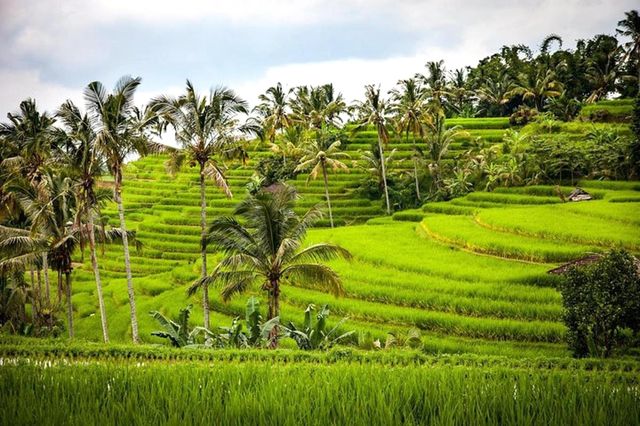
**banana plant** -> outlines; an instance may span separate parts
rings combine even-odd
[[[312,316],[315,306],[311,304],[306,308],[304,319],[303,328],[299,329],[290,321],[288,327],[284,327],[285,335],[295,340],[299,348],[304,350],[327,349],[331,347],[355,333],[355,331],[349,331],[336,337],[339,328],[348,318],[344,318],[335,325],[331,330],[327,331],[327,321],[330,311],[328,305],[325,304],[317,314],[315,323],[313,323]]]
[[[151,332],[151,335],[170,340],[172,346],[179,347],[199,346],[197,338],[201,334],[205,335],[205,342],[204,346],[212,346],[218,336],[203,327],[197,327],[190,329],[188,324],[191,311],[193,305],[189,305],[185,308],[180,310],[180,313],[176,321],[169,319],[157,310],[150,313],[150,314],[164,330]]]
[[[270,344],[270,335],[272,331],[279,323],[279,317],[275,317],[265,322],[263,321],[263,317],[259,309],[259,300],[254,297],[250,297],[247,302],[246,306],[245,315],[246,333],[242,329],[242,324],[239,317],[234,318],[230,327],[220,327],[222,332],[218,337],[222,346],[241,348],[256,347],[261,347]]]

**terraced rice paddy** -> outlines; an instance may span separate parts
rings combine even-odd
[[[474,193],[447,203],[428,203],[420,210],[403,214],[414,222],[399,221],[381,217],[382,205],[353,196],[353,191],[362,175],[353,169],[351,173],[332,174],[329,181],[336,222],[353,226],[313,229],[308,242],[329,241],[343,245],[354,254],[354,262],[334,262],[332,266],[343,276],[346,296],[338,299],[308,288],[290,287],[283,290],[282,319],[299,321],[307,303],[330,304],[333,322],[342,317],[350,318],[343,328],[356,330],[360,340],[385,339],[387,332],[420,328],[426,351],[434,353],[477,353],[520,357],[543,356],[568,356],[564,341],[560,295],[554,288],[557,278],[545,272],[556,265],[590,252],[600,252],[618,244],[636,252],[640,251],[640,202],[635,201],[640,194],[638,183],[608,183],[585,181],[581,185],[593,194],[596,200],[582,203],[562,203],[553,187],[498,188],[494,193]],[[136,230],[143,247],[132,259],[134,282],[136,286],[141,333],[146,342],[159,342],[148,335],[156,327],[146,313],[157,309],[170,316],[189,303],[200,306],[198,297],[188,299],[184,290],[199,274],[199,218],[197,176],[188,168],[173,178],[165,173],[163,157],[148,157],[128,165],[125,181],[125,205],[129,226]],[[101,259],[112,339],[127,342],[130,334],[121,247],[107,246]],[[101,337],[92,271],[86,261],[76,268],[73,300],[77,318],[77,336],[97,341]],[[231,212],[238,199],[244,196],[253,163],[229,169],[227,173],[236,198],[228,200],[212,185],[207,188],[209,218]],[[243,296],[225,304],[212,292],[213,326],[228,325],[232,317],[244,314]],[[323,202],[321,182],[308,182],[303,174],[294,183],[301,194],[299,212]],[[504,119],[474,120],[477,132],[502,131],[507,124]],[[376,133],[366,132],[350,137],[346,151],[357,159],[356,141],[374,142]],[[201,310],[194,309],[193,324],[201,323]],[[113,206],[103,211],[116,224]],[[218,255],[210,252],[211,264]]]

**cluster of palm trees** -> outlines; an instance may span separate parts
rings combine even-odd
[[[18,113],[8,115],[10,122],[0,125],[2,172],[0,176],[0,194],[2,198],[0,254],[0,279],[2,283],[2,297],[10,298],[20,294],[24,301],[31,300],[35,325],[41,319],[45,326],[51,326],[52,313],[61,305],[61,294],[66,294],[68,333],[71,338],[74,334],[72,302],[71,304],[73,255],[88,244],[95,278],[104,342],[109,340],[107,320],[100,276],[96,244],[116,240],[122,241],[131,316],[131,331],[134,342],[139,342],[134,287],[132,282],[129,241],[133,234],[127,231],[122,200],[123,166],[131,154],[143,155],[163,151],[164,147],[152,140],[151,133],[157,130],[158,118],[149,108],[142,110],[134,106],[133,98],[141,79],[123,77],[109,94],[100,82],[92,82],[85,88],[86,113],[81,113],[79,108],[70,101],[65,102],[53,116],[39,112],[33,99],[22,102]],[[114,179],[112,198],[118,206],[120,226],[109,228],[103,224],[100,215],[100,207],[111,195],[100,179],[109,173]],[[57,302],[51,301],[49,270],[55,271],[58,277]],[[25,270],[29,270],[31,278],[30,288],[21,277]],[[34,270],[39,280],[34,282]],[[42,291],[42,277],[44,281],[44,295]]]

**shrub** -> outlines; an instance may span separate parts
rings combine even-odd
[[[530,108],[522,105],[518,107],[518,108],[509,118],[510,125],[515,126],[520,126],[525,125],[532,121],[538,114],[537,110],[533,108]]]
[[[628,329],[637,335],[640,330],[640,277],[637,260],[624,250],[613,250],[597,262],[583,267],[574,267],[569,270],[560,289],[563,297],[563,304],[566,310],[564,319],[568,329],[567,334],[568,343],[575,356],[580,357],[591,355],[606,357],[610,355],[615,347],[623,345]]]

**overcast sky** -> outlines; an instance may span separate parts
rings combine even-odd
[[[183,0],[0,0],[0,36],[3,44],[0,62],[0,114],[16,110],[20,100],[33,96],[42,108],[52,110],[69,98],[82,105],[82,88],[97,79],[110,88],[121,75],[141,76],[143,80],[136,100],[139,104],[160,93],[179,94],[187,77],[202,91],[218,85],[230,86],[253,104],[260,92],[279,81],[288,86],[333,82],[349,101],[361,96],[364,84],[375,83],[388,90],[399,78],[406,78],[423,69],[425,61],[444,59],[448,69],[471,65],[506,44],[522,43],[537,47],[545,35],[556,32],[565,40],[565,46],[573,46],[576,39],[589,37],[597,33],[614,34],[617,22],[627,10],[638,7],[637,1],[617,0],[494,0],[490,1],[436,0],[312,0],[305,1],[273,0],[226,1]]]

